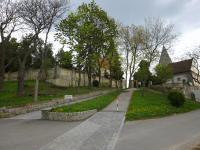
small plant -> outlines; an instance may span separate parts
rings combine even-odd
[[[179,107],[180,107],[184,104],[185,100],[185,96],[183,95],[184,94],[178,91],[170,91],[168,95],[168,98],[172,106]]]
[[[99,87],[99,81],[97,80],[93,80],[93,86],[95,87]]]

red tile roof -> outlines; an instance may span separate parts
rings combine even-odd
[[[168,64],[172,67],[173,73],[173,74],[177,74],[181,73],[190,72],[191,71],[192,63],[193,59],[189,59],[187,60],[181,61]]]

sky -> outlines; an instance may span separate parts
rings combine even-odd
[[[176,40],[173,44],[170,51],[170,55],[173,61],[176,61],[181,59],[190,51],[199,45],[200,45],[200,0],[96,0],[96,3],[108,13],[108,15],[116,19],[117,21],[127,25],[135,24],[136,25],[143,25],[145,18],[152,17],[157,17],[161,18],[167,22],[167,23],[174,24],[174,31],[178,36]],[[78,6],[82,4],[83,2],[87,3],[92,0],[70,0],[70,11],[76,10]],[[54,52],[56,53],[62,46],[54,40],[55,31],[52,31],[49,37],[49,42],[53,43]],[[45,37],[42,34],[41,37]]]
[[[114,18],[118,21],[124,24],[128,25],[132,24],[139,25],[143,25],[145,18],[150,17],[159,17],[163,19],[168,23],[174,24],[174,31],[178,36],[171,49],[170,54],[173,60],[181,59],[188,51],[190,51],[199,45],[200,45],[200,0],[96,0],[96,3],[106,11],[110,16]],[[71,0],[71,10],[75,10],[78,6],[84,2],[90,2],[90,0]]]

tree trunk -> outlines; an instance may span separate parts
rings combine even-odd
[[[79,68],[78,74],[79,78],[78,76],[78,87],[80,87],[81,81],[81,72]]]
[[[34,99],[35,102],[39,101],[38,100],[38,93],[39,85],[39,81],[38,76],[36,79],[35,86]]]
[[[20,67],[18,73],[18,96],[24,96],[25,92],[24,85],[25,71],[25,65],[21,64],[20,63]]]
[[[99,66],[99,86],[101,86],[101,68]]]
[[[57,77],[57,66],[56,64],[54,70],[54,74],[53,78],[56,79]]]
[[[132,84],[131,77],[129,79],[129,88],[132,88]]]
[[[126,51],[126,73],[125,71],[126,75],[125,77],[126,79],[126,87],[127,89],[128,79],[128,75],[129,61],[129,53],[130,52]]]
[[[112,89],[112,77],[110,80],[110,86]]]
[[[124,88],[127,88],[128,74],[128,71],[126,71],[125,74],[126,86],[125,84],[126,87]]]
[[[92,85],[92,80],[91,73],[88,72],[88,86],[91,87]]]
[[[86,86],[85,73],[85,71],[83,75],[84,81],[84,86]]]
[[[45,58],[46,60],[45,56],[42,61],[42,63],[40,69],[40,79],[44,81],[46,80],[48,75],[47,71],[47,67],[45,65],[45,60],[46,62]]]
[[[115,87],[118,88],[118,82],[119,81],[115,80]]]
[[[3,90],[4,86],[4,81],[5,67],[4,68],[5,64],[5,49],[2,43],[0,46],[0,90]]]

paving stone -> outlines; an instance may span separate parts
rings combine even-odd
[[[107,108],[102,111],[97,113],[79,125],[69,131],[58,137],[53,141],[41,148],[40,150],[94,150],[111,150],[115,147],[114,146],[124,122],[125,115],[132,93],[132,89],[127,92],[122,93],[118,98],[120,106],[120,111],[116,111],[116,102],[111,103]]]

